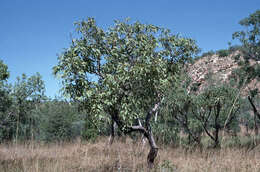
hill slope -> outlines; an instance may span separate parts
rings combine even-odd
[[[224,57],[221,57],[217,54],[206,56],[195,60],[193,64],[189,64],[188,67],[188,74],[191,78],[192,79],[192,83],[197,85],[197,87],[198,91],[204,90],[202,89],[206,87],[212,82],[217,83],[228,83],[232,77],[234,77],[233,71],[234,71],[239,68],[240,68],[238,60],[235,59],[239,53],[240,52],[236,51],[229,55]],[[242,92],[245,94],[250,89],[260,88],[260,84],[259,77],[255,79],[251,80],[248,84],[244,85]],[[259,64],[260,66],[260,62],[250,60],[250,65],[254,65]],[[242,59],[241,57],[240,60]]]

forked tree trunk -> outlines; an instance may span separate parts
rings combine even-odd
[[[158,148],[156,144],[151,130],[150,121],[153,114],[158,110],[159,106],[160,103],[156,103],[158,104],[155,104],[154,108],[150,110],[147,114],[145,121],[145,127],[143,127],[139,120],[139,126],[133,126],[125,127],[123,122],[120,118],[119,116],[119,112],[115,109],[113,108],[109,111],[111,115],[112,119],[112,120],[118,127],[118,128],[126,134],[133,132],[139,132],[143,133],[146,138],[148,139],[150,147],[150,149],[149,153],[147,157],[148,168],[150,169],[154,167],[154,162],[157,156],[158,152]],[[113,131],[114,133],[114,128],[113,123],[111,127],[112,135],[113,136],[114,136]]]
[[[148,139],[150,147],[150,149],[149,153],[147,157],[148,168],[150,169],[153,168],[155,159],[156,159],[158,152],[158,148],[155,142],[152,132],[147,130],[147,129],[142,126],[133,126],[131,127],[129,132],[138,131],[144,134],[144,136]]]

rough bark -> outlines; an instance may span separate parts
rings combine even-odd
[[[153,137],[153,136],[152,132],[147,131],[143,126],[132,126],[130,132],[137,131],[138,131],[144,134],[144,136],[148,139],[150,147],[150,149],[149,153],[147,157],[148,168],[153,168],[155,159],[156,159],[158,152],[158,148]]]
[[[249,101],[253,109],[254,113],[254,115],[258,117],[259,121],[260,119],[260,114],[257,109],[251,97],[249,95],[248,97]]]
[[[110,145],[113,144],[115,135],[115,127],[116,123],[112,120],[111,125],[111,134],[109,139],[109,143]]]
[[[259,131],[257,121],[257,116],[260,121],[260,115],[254,103],[252,98],[249,96],[248,95],[248,99],[253,109],[254,115],[254,123],[255,127],[254,125],[255,129],[255,135],[258,135],[259,133]]]
[[[215,130],[215,141],[214,148],[216,148],[220,146],[219,141],[219,137],[220,125],[218,119],[219,119],[220,111],[221,107],[220,102],[219,100],[217,103],[216,111],[215,122],[214,126]]]
[[[147,139],[149,141],[150,149],[149,153],[147,157],[148,168],[153,168],[155,159],[156,159],[158,152],[158,148],[156,144],[151,130],[150,121],[154,113],[158,110],[160,103],[156,103],[154,107],[147,113],[145,120],[145,126],[143,127],[140,122],[138,126],[125,126],[123,121],[120,119],[119,115],[119,111],[114,107],[110,107],[108,110],[108,112],[111,116],[113,122],[111,123],[116,123],[116,124],[120,130],[126,134],[133,132],[140,132],[144,134],[144,135]],[[113,137],[114,127],[111,126],[112,135]]]

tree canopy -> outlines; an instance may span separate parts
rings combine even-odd
[[[129,21],[120,22],[116,20],[114,26],[105,31],[97,25],[93,18],[88,18],[88,20],[76,23],[77,38],[72,40],[70,47],[63,52],[58,58],[59,60],[58,65],[54,67],[54,74],[62,78],[65,93],[75,100],[82,102],[86,110],[92,117],[94,122],[106,121],[112,119],[118,126],[120,130],[126,133],[137,131],[143,132],[151,144],[151,135],[149,122],[152,116],[153,112],[157,110],[160,102],[167,93],[166,88],[174,86],[175,78],[178,76],[179,68],[195,55],[198,49],[194,40],[182,37],[177,34],[172,34],[170,30],[151,25],[143,24],[139,22],[130,23]],[[141,119],[145,119],[144,126],[135,127],[136,122]]]
[[[5,80],[9,78],[9,74],[7,65],[2,62],[4,61],[0,60],[0,81],[3,80]]]
[[[241,42],[244,47],[243,52],[245,56],[246,59],[253,59],[259,61],[260,59],[260,10],[258,10],[252,14],[250,14],[250,16],[243,19],[238,23],[246,28],[244,29],[246,30],[235,32],[233,35],[233,39],[237,39],[241,41]]]

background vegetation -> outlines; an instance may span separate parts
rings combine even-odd
[[[260,122],[259,108],[260,104],[259,88],[252,89],[242,95],[242,91],[252,79],[260,80],[260,68],[259,64],[260,54],[260,10],[239,22],[246,27],[245,31],[234,32],[233,38],[241,41],[241,46],[231,46],[226,50],[210,51],[197,58],[202,58],[216,54],[221,58],[232,55],[235,51],[240,53],[234,57],[240,66],[233,73],[233,79],[228,83],[220,83],[216,81],[210,81],[207,87],[199,92],[186,74],[184,66],[196,59],[195,57],[199,50],[194,40],[174,35],[168,30],[153,25],[116,21],[114,26],[109,31],[105,31],[97,26],[94,19],[90,18],[75,25],[79,34],[77,39],[73,39],[71,46],[59,55],[59,63],[54,68],[54,74],[61,76],[63,83],[63,91],[70,99],[60,98],[51,99],[45,96],[45,85],[39,73],[31,76],[20,75],[12,85],[8,81],[9,75],[8,66],[0,60],[0,143],[35,141],[41,143],[48,143],[66,141],[74,141],[78,138],[94,142],[98,138],[111,135],[111,140],[124,137],[129,134],[134,143],[148,138],[151,149],[148,155],[148,164],[156,164],[155,158],[159,148],[156,143],[162,147],[166,145],[190,150],[190,148],[207,149],[211,148],[224,149],[237,147],[246,150],[251,150],[257,147],[260,141],[260,136],[258,130]],[[158,168],[174,168],[166,159]]]

